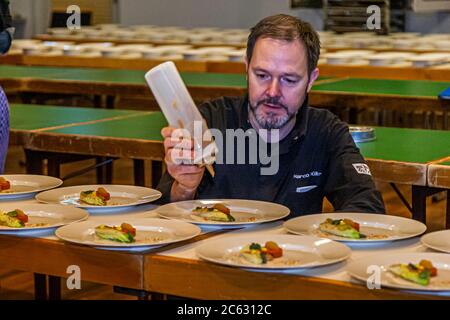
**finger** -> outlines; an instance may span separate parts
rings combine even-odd
[[[170,148],[166,153],[165,159],[166,163],[171,163],[176,165],[191,164],[195,158],[195,152],[191,150],[180,149]]]
[[[167,167],[168,171],[171,175],[172,176],[178,180],[182,178],[184,176],[195,176],[203,173],[204,171],[204,167],[202,168],[198,166],[194,165],[178,165],[180,166],[174,165],[168,165]]]
[[[165,138],[171,137],[173,133],[173,132],[177,129],[169,126],[167,127],[165,127],[161,129],[161,135]]]
[[[168,138],[164,140],[169,140],[167,143],[168,147],[172,147],[180,149],[193,149],[194,147],[194,141],[191,139],[187,139],[177,140],[172,138]]]
[[[194,151],[182,149],[171,149],[169,150],[171,161],[175,164],[192,164],[193,160],[195,159],[195,155]]]

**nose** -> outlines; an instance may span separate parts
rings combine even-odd
[[[267,89],[267,95],[270,97],[276,97],[280,96],[280,86],[278,80],[279,79],[273,78],[269,85],[269,86]]]

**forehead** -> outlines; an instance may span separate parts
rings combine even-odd
[[[305,45],[303,43],[300,39],[291,41],[282,40],[270,38],[261,38],[256,41],[250,63],[250,68],[260,68],[268,71],[289,72],[293,72],[301,74],[307,72],[307,57]]]

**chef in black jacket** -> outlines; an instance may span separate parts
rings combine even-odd
[[[376,190],[370,170],[351,136],[347,125],[327,110],[308,106],[308,94],[319,73],[317,66],[320,52],[320,43],[318,35],[309,24],[295,17],[280,14],[265,18],[252,28],[247,43],[246,61],[248,92],[244,97],[224,97],[202,104],[199,109],[209,127],[222,134],[224,142],[229,129],[248,133],[243,144],[218,143],[219,151],[217,155],[220,160],[214,163],[214,177],[203,166],[186,164],[186,160],[197,158],[194,154],[192,140],[188,138],[181,141],[173,136],[175,129],[168,127],[162,130],[164,142],[167,171],[157,187],[163,194],[161,203],[195,199],[241,198],[274,202],[285,205],[291,209],[291,215],[296,216],[321,212],[324,196],[330,201],[336,211],[384,213],[385,209],[380,193]],[[255,144],[254,136],[262,137],[262,131],[277,133],[274,137],[265,139],[271,164],[261,158],[251,161],[252,155],[260,154],[261,143]],[[244,162],[236,161],[239,156],[244,154]]]

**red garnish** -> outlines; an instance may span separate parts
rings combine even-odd
[[[10,189],[11,186],[9,180],[8,182],[5,178],[1,177],[0,178],[0,189],[1,191]]]
[[[355,229],[359,232],[360,230],[360,225],[357,223],[349,219],[343,219],[344,223],[347,223],[345,224],[349,225]]]
[[[136,229],[129,224],[127,223],[122,223],[121,225],[122,231],[126,233],[130,233],[132,236],[136,236]]]
[[[98,188],[96,192],[97,196],[101,197],[102,199],[106,201],[110,200],[110,195],[103,187],[99,187],[101,188]]]
[[[281,257],[283,254],[283,249],[276,244],[276,243],[272,241],[268,241],[267,243],[266,241],[265,248],[267,249],[267,253],[269,254],[275,258]]]
[[[224,213],[228,215],[230,215],[230,209],[225,206],[225,205],[218,203],[213,206],[213,209],[215,209]]]
[[[27,221],[28,223],[28,215],[26,215],[23,211],[19,209],[15,209],[12,213],[15,213],[15,218],[16,218],[21,221],[21,222],[25,224]]]
[[[433,265],[431,261],[427,260],[424,259],[419,262],[419,265],[426,269],[430,271],[430,276],[434,277],[435,276],[437,275],[437,270]]]

